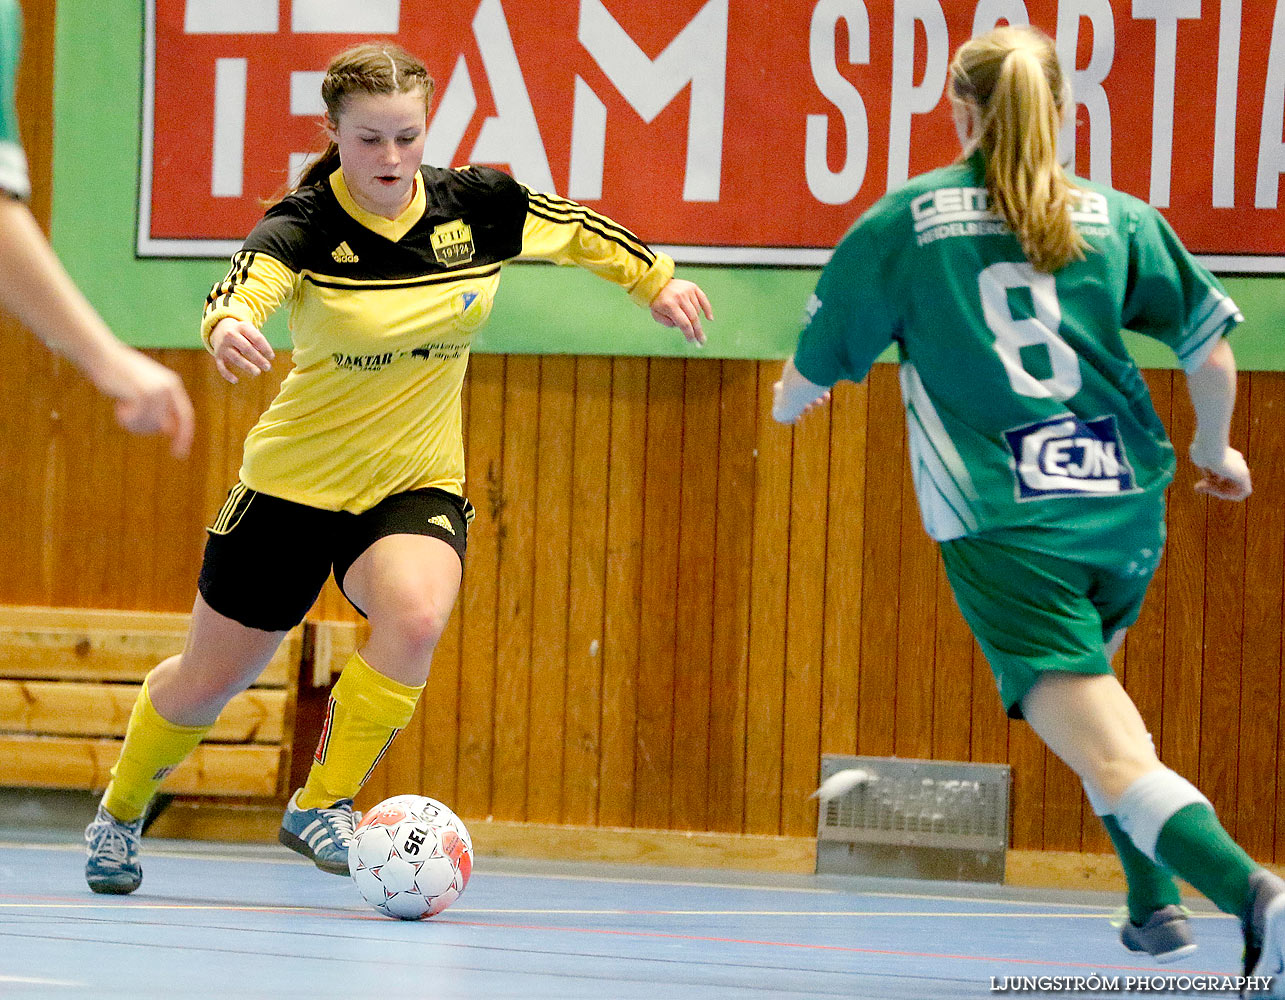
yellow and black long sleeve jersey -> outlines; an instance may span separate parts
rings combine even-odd
[[[260,326],[281,303],[289,302],[294,364],[279,392],[246,439],[240,477],[251,489],[318,508],[362,512],[392,493],[430,486],[462,494],[464,471],[460,392],[472,339],[490,315],[503,262],[518,255],[582,266],[626,289],[644,307],[673,275],[673,260],[651,250],[626,229],[572,201],[529,191],[501,171],[482,167],[451,169],[423,166],[410,207],[394,220],[366,212],[355,203],[339,169],[324,183],[299,190],[268,210],[207,300],[201,329],[205,344],[218,321],[229,316]]]

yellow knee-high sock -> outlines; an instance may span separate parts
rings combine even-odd
[[[208,726],[191,727],[175,725],[161,716],[152,704],[146,679],[133,706],[120,756],[111,773],[113,777],[104,794],[102,804],[117,819],[127,822],[140,818],[163,779],[192,752],[212,727]]]
[[[295,801],[300,808],[325,808],[344,798],[353,798],[368,778],[396,735],[410,720],[424,685],[407,686],[382,675],[355,653],[346,664],[332,690],[321,735],[307,781]]]

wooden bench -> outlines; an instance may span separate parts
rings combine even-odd
[[[64,608],[0,607],[0,786],[100,790],[107,785],[142,678],[160,661],[182,650],[190,617],[186,614]],[[306,650],[304,625],[289,633],[257,684],[231,701],[204,742],[167,778],[162,790],[166,795],[282,798],[290,777],[291,749],[298,680]]]

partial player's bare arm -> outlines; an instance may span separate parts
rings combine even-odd
[[[50,348],[68,359],[103,393],[116,401],[116,416],[121,425],[133,433],[162,433],[170,438],[172,454],[183,458],[190,448],[194,425],[193,408],[181,381],[175,373],[118,340],[68,276],[24,202],[0,195],[0,303]]]
[[[1251,478],[1244,456],[1229,444],[1230,426],[1235,403],[1237,370],[1233,353],[1227,339],[1221,339],[1201,366],[1187,376],[1187,386],[1196,416],[1196,429],[1189,451],[1191,459],[1204,475],[1194,486],[1197,491],[1223,499],[1240,501],[1249,496],[1252,491]]]
[[[274,353],[270,345],[259,329],[251,323],[231,317],[225,317],[216,324],[210,334],[210,349],[214,357],[216,367],[222,377],[231,383],[237,383],[240,375],[251,377],[270,371]]]
[[[830,397],[830,388],[811,382],[799,373],[792,357],[785,362],[780,380],[774,384],[774,394],[772,414],[775,420],[784,424],[793,424],[810,410],[829,401]]]

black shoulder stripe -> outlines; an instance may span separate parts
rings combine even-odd
[[[243,251],[237,255],[239,259],[239,267],[235,267],[229,285],[223,298],[223,307],[230,305],[232,295],[238,286],[244,284],[249,270],[256,256],[254,251]]]
[[[226,290],[228,284],[234,275],[237,269],[237,261],[240,251],[232,256],[231,265],[228,274],[214,285],[206,300],[206,311],[215,306],[219,296],[223,295]]]
[[[248,272],[253,263],[257,252],[241,250],[233,255],[229,271],[223,280],[216,284],[208,296],[206,302],[206,311],[215,306],[225,307],[229,305],[233,294],[237,287],[245,283]]]
[[[552,213],[559,213],[562,221],[583,220],[593,220],[601,229],[614,233],[620,241],[632,243],[643,253],[651,253],[646,243],[629,230],[610,219],[593,211],[580,203],[538,192],[529,192],[529,204],[539,204]],[[559,215],[547,217],[558,219]]]
[[[543,218],[556,222],[582,221],[586,223],[593,222],[597,227],[592,230],[610,240],[620,243],[650,266],[655,260],[655,256],[645,242],[627,229],[578,203],[537,192],[529,192],[529,210]],[[544,208],[549,214],[534,211],[536,205]]]
[[[576,220],[565,218],[560,218],[548,213],[538,210],[533,206],[529,208],[530,214],[548,221],[560,224],[566,224],[573,221],[580,221],[581,225],[587,230],[594,233],[609,242],[618,245],[650,267],[655,263],[655,256],[645,251],[620,239],[616,236],[595,225],[586,219]]]

